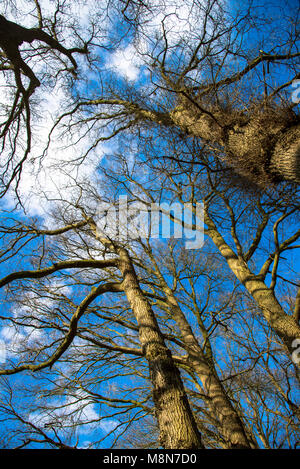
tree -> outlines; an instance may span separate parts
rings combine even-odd
[[[150,98],[140,90],[126,89],[108,85],[100,96],[91,100],[88,95],[76,100],[76,105],[61,118],[74,117],[81,109],[89,115],[86,125],[94,126],[96,118],[98,127],[103,118],[106,123],[109,116],[115,121],[114,134],[143,123],[176,128],[182,133],[199,138],[208,148],[212,148],[221,161],[233,168],[250,183],[263,187],[283,181],[299,182],[299,117],[295,108],[297,104],[288,101],[283,92],[300,76],[295,71],[299,55],[296,32],[293,19],[294,9],[287,13],[287,8],[273,7],[273,28],[279,28],[282,35],[282,44],[277,42],[277,37],[269,36],[268,9],[263,14],[258,7],[245,5],[233,18],[226,10],[222,1],[209,1],[202,4],[193,1],[189,6],[188,24],[192,32],[192,39],[183,35],[175,44],[171,25],[167,27],[168,14],[162,17],[160,35],[156,38],[148,37],[147,14],[140,13],[140,21],[135,27],[135,34],[145,48],[141,35],[151,44],[150,52],[142,53],[145,65],[151,70],[151,93]],[[265,24],[266,36],[257,34],[255,18]],[[275,64],[283,77],[278,85]],[[120,128],[116,127],[116,117],[120,118]],[[283,15],[284,19],[281,23],[276,14]],[[103,107],[105,112],[98,111]]]
[[[1,198],[5,195],[14,182],[17,190],[24,163],[28,159],[33,148],[32,115],[36,118],[36,101],[33,100],[33,95],[42,82],[45,89],[49,85],[53,88],[60,79],[60,75],[64,72],[70,72],[76,80],[77,63],[73,55],[80,54],[87,54],[88,43],[92,40],[93,34],[85,42],[81,39],[79,26],[77,25],[75,42],[80,45],[74,47],[66,48],[60,40],[60,35],[58,18],[59,14],[68,15],[63,2],[58,2],[52,19],[43,14],[39,2],[35,0],[37,27],[29,28],[8,20],[5,16],[0,15],[0,68],[7,82],[2,86],[3,100],[1,104],[1,113],[0,136],[2,143],[2,150],[3,168],[1,176]],[[56,65],[49,81],[42,63],[45,59],[46,64],[53,61]],[[40,61],[39,74],[43,78],[38,78],[31,65]],[[68,29],[76,26],[73,19],[73,24],[64,24],[65,34]],[[21,46],[25,43],[28,48],[23,51]],[[21,157],[18,152],[23,153]]]
[[[167,348],[152,310],[139,285],[130,256],[125,248],[117,246],[108,239],[100,238],[99,241],[113,253],[117,254],[117,258],[113,258],[107,261],[92,261],[79,260],[54,263],[51,267],[29,271],[23,271],[11,274],[2,279],[1,286],[5,286],[13,280],[32,278],[41,278],[59,270],[71,268],[92,267],[103,269],[110,267],[119,267],[122,277],[121,283],[106,283],[92,288],[76,309],[70,320],[68,332],[54,352],[41,363],[18,365],[10,369],[0,370],[1,375],[14,374],[25,370],[29,370],[34,372],[53,365],[69,347],[76,335],[78,322],[89,306],[98,296],[111,291],[124,291],[137,322],[143,354],[149,363],[150,379],[153,385],[153,398],[155,405],[157,418],[160,430],[160,444],[166,448],[198,448],[202,446],[200,436],[186,397],[179,373]],[[97,228],[94,222],[89,219],[87,221],[97,240]],[[58,232],[52,231],[47,233],[54,236]]]
[[[125,189],[131,200],[136,199],[146,207],[159,200],[169,200],[172,208],[171,202],[178,200],[183,204],[189,203],[193,205],[196,200],[205,199],[205,221],[208,226],[206,232],[236,278],[240,281],[242,275],[250,275],[246,282],[240,282],[254,301],[256,308],[260,308],[267,323],[285,344],[289,357],[293,350],[293,341],[299,336],[298,327],[298,302],[286,306],[286,313],[278,297],[283,287],[282,280],[296,286],[297,284],[280,275],[278,270],[282,257],[282,253],[298,247],[295,243],[300,232],[291,230],[286,238],[279,239],[279,225],[290,219],[289,225],[294,226],[296,208],[280,194],[252,194],[251,199],[241,202],[240,190],[222,183],[214,165],[211,170],[207,163],[208,180],[201,174],[203,169],[196,170],[190,144],[186,152],[191,154],[191,162],[182,163],[172,155],[180,154],[177,139],[168,138],[166,145],[161,150],[164,160],[157,151],[155,164],[149,157],[146,165],[151,168],[152,173],[148,173],[141,182],[139,167],[143,164],[147,149],[150,153],[148,139],[143,147],[141,138],[134,167],[129,170],[127,160],[121,152],[106,172],[118,187]],[[214,381],[214,377],[208,370],[215,366],[199,347],[190,327],[180,309],[172,291],[165,281],[153,259],[158,278],[155,282],[166,295],[165,301],[172,310],[181,334],[182,340],[191,354],[190,359],[196,372],[203,381],[208,381],[212,394],[206,389],[212,403],[214,391],[223,411],[227,406],[221,399],[222,393],[226,402],[226,393],[222,392],[222,383]],[[262,286],[258,293],[247,285],[257,276]],[[273,321],[271,313],[276,303],[280,316],[276,318],[283,328],[277,327],[277,321]],[[264,244],[268,238],[271,242],[274,237],[274,254],[270,243],[267,249]],[[236,415],[230,404],[229,400],[228,415]],[[262,279],[267,277],[270,272],[270,286]],[[258,274],[254,275],[257,264],[262,266]],[[171,164],[166,163],[167,154],[171,155]],[[269,303],[264,306],[263,299],[266,294]],[[212,415],[218,415],[218,410],[214,407]],[[245,235],[245,226],[249,228],[249,234]],[[242,263],[237,270],[235,261]],[[143,160],[139,161],[139,152],[143,156]],[[199,261],[199,256],[194,259],[196,265]],[[151,248],[149,248],[147,255],[151,257]],[[199,156],[200,149],[193,149]],[[183,223],[180,215],[177,223]],[[207,332],[203,339],[207,343]],[[225,440],[231,441],[227,433]],[[269,270],[274,261],[273,269]],[[282,233],[287,230],[287,224]],[[233,433],[236,437],[236,428]],[[276,287],[278,294],[274,293]]]

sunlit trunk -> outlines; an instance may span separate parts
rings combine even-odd
[[[185,345],[188,356],[188,362],[194,370],[202,384],[208,398],[209,404],[214,416],[220,421],[220,430],[228,448],[233,449],[249,449],[250,445],[247,439],[242,422],[230,401],[222,384],[219,379],[212,363],[210,363],[201,348],[195,336],[171,289],[168,286],[160,272],[155,260],[151,255],[158,276],[162,285],[162,288],[166,295],[167,302],[170,308],[173,318],[176,322],[181,334],[181,339]]]
[[[182,382],[179,371],[175,365],[170,352],[166,346],[151,306],[141,290],[132,263],[125,249],[119,249],[118,253],[120,257],[119,267],[123,277],[122,286],[138,323],[140,340],[145,357],[149,363],[150,378],[153,388],[153,397],[160,434],[160,443],[166,449],[192,449],[203,448],[201,441],[201,436],[197,428]]]
[[[300,327],[294,317],[286,314],[277,300],[272,289],[268,288],[264,282],[250,271],[245,261],[237,257],[221,236],[211,219],[205,214],[205,222],[209,227],[207,232],[227,262],[229,267],[243,285],[254,299],[261,310],[264,317],[272,329],[278,336],[285,345],[289,352],[292,354],[294,350],[292,344],[294,340],[300,338]]]
[[[235,169],[237,173],[247,178],[252,182],[260,186],[285,180],[300,184],[300,127],[294,116],[280,109],[268,110],[249,117],[239,112],[226,113],[225,111],[201,112],[188,101],[177,107],[163,118],[162,114],[151,112],[145,112],[140,116],[163,125],[170,126],[174,125],[179,127],[186,133],[203,139],[211,144],[216,144],[224,147],[224,152],[221,157],[228,165]]]

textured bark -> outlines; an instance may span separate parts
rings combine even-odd
[[[165,344],[154,314],[150,305],[140,288],[133,266],[125,249],[118,249],[120,270],[123,276],[122,286],[138,323],[140,340],[145,357],[149,363],[150,377],[153,388],[153,397],[155,405],[155,410],[160,433],[160,443],[166,449],[192,449],[203,448],[201,437],[188,402],[179,371],[175,365],[170,352]]]
[[[207,103],[203,106],[190,98],[182,97],[180,94],[179,104],[169,112],[160,112],[156,110],[142,108],[138,104],[120,99],[96,100],[95,104],[115,104],[123,107],[127,114],[136,116],[134,122],[141,120],[152,122],[160,126],[169,127],[178,127],[185,133],[202,139],[224,149],[223,153],[217,152],[219,158],[238,173],[256,185],[263,187],[268,184],[275,184],[283,180],[300,184],[300,130],[299,117],[292,110],[273,106],[262,109],[257,108],[248,112],[237,110],[230,110],[214,107]]]
[[[208,398],[210,407],[213,414],[220,422],[220,430],[228,448],[233,449],[249,449],[250,445],[247,439],[242,422],[239,417],[226,393],[226,392],[219,379],[213,365],[205,355],[196,338],[184,314],[181,309],[173,292],[168,286],[161,274],[154,258],[151,256],[158,276],[174,319],[179,327],[181,334],[181,338],[186,347],[188,355],[188,361],[190,365],[195,371],[201,382]]]
[[[209,400],[209,404],[213,414],[220,422],[221,431],[228,448],[233,449],[245,449],[250,448],[244,429],[243,425],[239,417],[227,395],[225,390],[221,383],[213,366],[206,358],[192,331],[174,296],[169,296],[169,301],[172,306],[172,312],[181,332],[183,341],[187,347],[188,355],[188,361],[195,371],[202,383]]]
[[[263,185],[284,180],[300,183],[300,126],[295,115],[280,109],[271,109],[248,117],[241,113],[236,112],[226,113],[218,110],[206,113],[200,113],[195,106],[191,107],[186,101],[184,105],[177,106],[170,114],[172,121],[187,133],[201,138],[211,143],[216,143],[224,147],[224,160],[239,173],[258,185]]]
[[[284,179],[299,183],[300,181],[300,126],[294,126],[287,130],[276,142],[270,163],[270,170],[280,176]]]
[[[253,274],[245,261],[237,256],[223,239],[213,222],[206,213],[205,218],[205,222],[208,226],[207,234],[210,236],[214,243],[218,248],[221,254],[226,260],[230,269],[232,271],[254,299],[261,310],[265,319],[273,330],[286,346],[290,353],[293,353],[292,343],[295,339],[300,338],[300,327],[293,316],[287,315],[277,300],[272,289],[268,288],[264,282],[260,277]]]

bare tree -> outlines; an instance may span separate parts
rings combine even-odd
[[[171,354],[165,344],[164,338],[160,331],[157,321],[149,303],[141,290],[133,265],[127,250],[104,237],[97,234],[97,227],[93,219],[84,215],[86,222],[72,223],[62,229],[48,231],[43,233],[52,236],[69,231],[76,227],[87,225],[96,239],[110,252],[117,255],[107,260],[100,261],[80,259],[55,262],[49,267],[20,271],[8,275],[1,280],[1,287],[21,279],[37,279],[46,277],[58,271],[83,267],[93,267],[97,269],[118,268],[122,278],[121,282],[106,282],[92,288],[76,308],[69,322],[68,329],[58,346],[57,345],[48,357],[37,363],[31,358],[32,363],[18,364],[9,369],[0,370],[1,375],[15,374],[27,370],[34,372],[41,370],[47,367],[51,368],[69,347],[73,341],[77,333],[78,322],[85,313],[90,305],[98,296],[108,292],[119,292],[124,291],[130,306],[136,318],[142,352],[149,364],[150,381],[153,385],[153,398],[156,410],[156,416],[160,430],[160,441],[162,446],[166,448],[197,448],[202,447],[201,438],[188,402],[180,376],[179,372],[175,365]],[[42,234],[40,230],[32,228],[28,231],[38,236]],[[37,362],[41,351],[36,351]],[[51,347],[55,344],[56,340],[49,346]]]
[[[88,45],[92,39],[93,34],[85,42],[80,36],[80,31],[78,26],[74,40],[76,46],[68,48],[63,45],[59,15],[68,15],[63,2],[57,2],[57,7],[52,18],[47,17],[38,1],[34,1],[37,27],[28,28],[9,20],[4,16],[0,14],[0,70],[4,76],[4,83],[2,87],[4,100],[1,104],[1,112],[0,135],[2,152],[1,197],[6,194],[13,182],[18,186],[24,164],[29,157],[33,148],[33,117],[37,112],[36,100],[33,95],[43,81],[44,86],[49,81],[42,66],[37,67],[37,63],[45,60],[45,64],[50,63],[54,66],[51,77],[52,81],[58,81],[60,75],[64,72],[72,73],[73,79],[77,79],[77,64],[74,54],[88,54]],[[65,34],[72,25],[65,23]],[[35,67],[40,69],[37,74],[34,70]],[[31,11],[30,18],[34,17]]]
[[[203,3],[193,2],[186,7],[190,8],[189,23],[192,40],[182,34],[175,43],[172,35],[174,27],[167,27],[168,14],[163,15],[160,31],[155,38],[149,37],[147,8],[143,9],[135,29],[138,39],[151,44],[150,51],[140,54],[145,64],[150,70],[151,83],[149,83],[150,95],[132,87],[124,90],[110,84],[98,98],[90,100],[87,95],[77,101],[74,107],[57,121],[72,118],[72,126],[77,115],[81,116],[78,123],[92,129],[96,123],[100,127],[101,120],[114,120],[114,131],[111,136],[135,126],[150,125],[177,129],[181,133],[198,139],[224,163],[246,179],[247,183],[251,183],[263,188],[269,185],[276,185],[283,181],[299,183],[299,120],[297,104],[288,99],[286,91],[299,76],[296,70],[300,54],[297,45],[298,35],[294,15],[297,19],[297,11],[288,12],[287,8],[273,8],[274,28],[280,28],[282,41],[278,42],[269,35],[268,14],[250,6],[237,12],[234,17],[228,13],[222,1],[208,1]],[[257,36],[256,20],[264,24],[268,38]],[[82,113],[88,113],[88,119],[82,121]],[[174,13],[174,23],[181,19]],[[249,36],[251,48],[246,44]],[[102,140],[100,135],[94,146]],[[281,72],[281,81],[276,69]],[[105,131],[105,139],[110,138]],[[266,45],[268,52],[263,50]]]

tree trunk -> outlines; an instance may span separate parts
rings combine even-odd
[[[267,287],[264,281],[250,271],[248,266],[244,260],[239,258],[232,250],[224,240],[217,230],[216,226],[206,213],[205,216],[205,222],[208,226],[207,233],[219,250],[221,254],[226,260],[231,271],[235,274],[238,279],[245,287],[262,311],[264,317],[272,329],[286,346],[291,355],[294,350],[292,346],[293,341],[300,338],[300,327],[297,323],[294,317],[286,314],[277,300],[272,289]]]
[[[271,183],[277,183],[284,180],[300,184],[300,126],[296,116],[282,109],[270,109],[248,116],[238,111],[227,112],[223,110],[214,110],[200,113],[198,108],[186,99],[183,103],[177,106],[169,113],[160,113],[153,111],[139,110],[134,112],[138,117],[155,122],[160,125],[169,126],[176,126],[186,133],[203,139],[211,144],[223,145],[224,153],[221,158],[238,173],[247,178],[253,183],[262,187]]]
[[[220,422],[221,432],[229,449],[249,449],[250,447],[244,429],[243,424],[239,417],[226,393],[226,392],[219,379],[213,365],[209,363],[194,335],[173,294],[173,298],[169,297],[169,300],[172,305],[172,312],[181,332],[183,341],[187,347],[188,357],[188,361],[198,376],[210,401],[210,407],[213,413]]]
[[[300,127],[294,126],[283,134],[278,140],[275,146],[270,163],[270,169],[275,175],[289,181],[300,183]]]
[[[226,393],[219,379],[212,363],[208,360],[194,335],[194,334],[172,291],[165,281],[152,254],[150,254],[152,260],[154,264],[156,272],[159,278],[174,318],[180,330],[183,343],[185,344],[188,355],[188,362],[195,371],[203,385],[205,391],[209,400],[209,404],[214,416],[219,420],[222,434],[226,443],[230,449],[249,449],[250,445],[247,439],[242,422],[239,417]]]
[[[185,392],[179,371],[175,365],[170,352],[165,344],[154,314],[150,305],[140,288],[132,263],[126,250],[119,247],[118,252],[120,258],[119,267],[123,277],[122,286],[138,323],[140,340],[145,357],[149,363],[150,377],[153,388],[153,396],[160,435],[160,443],[166,449],[192,449],[203,448],[200,435]]]

